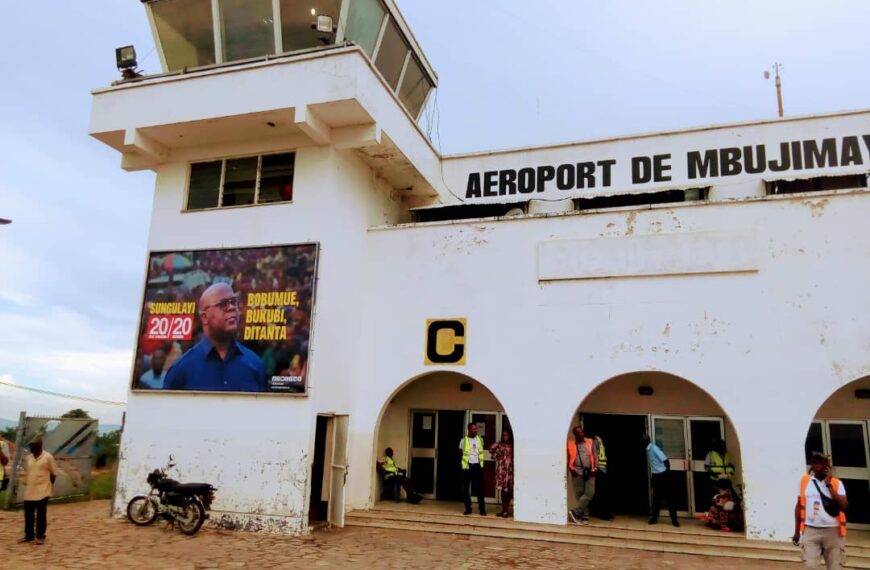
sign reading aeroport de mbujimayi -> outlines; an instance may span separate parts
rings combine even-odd
[[[686,151],[683,155],[670,152],[631,156],[624,159],[605,157],[559,164],[544,164],[532,167],[512,168],[472,172],[468,174],[465,196],[466,200],[547,193],[552,190],[562,191],[566,198],[576,195],[571,191],[611,187],[619,169],[626,168],[631,186],[675,181],[675,169],[679,169],[677,179],[696,182],[700,186],[705,179],[752,174],[795,172],[808,169],[859,166],[866,164],[861,145],[870,153],[870,134],[779,142],[775,144],[755,144]]]

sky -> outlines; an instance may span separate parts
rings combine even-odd
[[[870,107],[870,74],[868,70],[870,3],[865,0],[734,0],[730,2],[658,1],[510,0],[472,2],[455,0],[396,0],[439,78],[439,87],[420,123],[444,154],[528,146],[776,117],[775,85],[762,74],[777,61],[783,64],[784,113],[791,116]],[[137,0],[91,0],[87,2],[33,0],[0,3],[0,218],[13,219],[12,225],[0,226],[0,380],[41,389],[118,402],[126,401],[145,265],[154,176],[151,172],[124,173],[117,153],[87,135],[91,91],[118,79],[113,49],[133,43],[145,74],[161,71],[142,4]],[[82,406],[105,423],[119,423],[123,408],[40,395],[0,385],[0,418],[16,419],[20,411],[46,416]]]

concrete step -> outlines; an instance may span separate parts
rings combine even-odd
[[[352,511],[346,515],[346,524],[352,526],[479,536],[499,538],[535,540],[670,553],[703,555],[741,559],[756,559],[789,562],[799,562],[799,551],[788,543],[748,540],[739,534],[717,533],[700,533],[684,527],[677,528],[662,524],[647,530],[611,523],[579,527],[518,522],[494,517],[467,516],[442,513],[414,512],[379,507],[375,509]],[[847,567],[870,569],[870,548],[849,545]]]
[[[790,543],[754,540],[749,540],[739,533],[721,533],[698,529],[694,522],[684,522],[683,526],[678,528],[670,526],[667,520],[661,521],[659,525],[647,527],[630,526],[617,522],[601,522],[594,520],[591,525],[582,527],[518,522],[494,517],[465,516],[460,514],[416,512],[386,507],[378,507],[367,511],[353,511],[360,516],[422,522],[439,521],[462,525],[471,523],[480,526],[487,526],[495,528],[504,528],[508,527],[536,532],[543,530],[565,533],[579,533],[603,537],[630,538],[678,543],[688,542],[693,544],[728,547],[733,547],[738,543],[744,548],[769,549],[776,549],[786,552],[794,552],[795,548]],[[858,544],[849,544],[850,555],[854,553],[855,557],[870,557],[870,545]]]

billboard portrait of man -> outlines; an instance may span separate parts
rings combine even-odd
[[[164,392],[198,391],[211,392],[305,394],[307,390],[308,361],[317,264],[317,243],[242,248],[151,252],[143,299],[139,334],[133,368],[132,388],[137,391]]]
[[[216,283],[207,288],[199,299],[198,308],[203,331],[202,339],[186,352],[170,367],[165,380],[165,389],[175,390],[265,392],[265,368],[259,356],[236,340],[236,333],[239,327],[239,298],[227,283]]]

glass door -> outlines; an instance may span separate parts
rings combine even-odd
[[[409,476],[414,484],[417,492],[425,498],[435,499],[437,464],[437,446],[438,412],[427,410],[411,410],[411,426],[409,472]]]
[[[849,502],[848,518],[851,523],[870,524],[870,450],[868,450],[868,442],[867,421],[826,420],[830,454],[835,476],[841,479],[846,489]]]
[[[870,438],[868,432],[870,421],[852,420],[818,420],[811,423],[805,443],[806,464],[809,471],[812,452],[821,452],[830,456],[835,476],[842,480],[849,500],[848,521],[862,529],[870,528]]]
[[[669,483],[670,489],[670,496],[679,514],[685,516],[689,515],[689,461],[687,439],[687,419],[682,417],[658,416],[654,415],[651,418],[651,430],[652,438],[656,445],[660,447],[669,460],[671,470]],[[666,510],[664,512],[667,517]]]
[[[706,512],[710,507],[712,498],[717,492],[712,483],[709,475],[705,469],[705,460],[714,443],[719,440],[724,440],[724,422],[723,418],[707,417],[689,417],[689,443],[688,456],[690,464],[690,491],[693,515]]]

